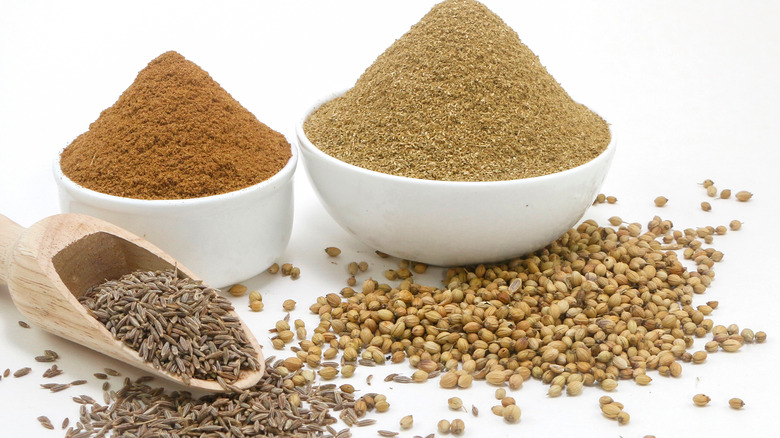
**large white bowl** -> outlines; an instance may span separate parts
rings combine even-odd
[[[65,176],[61,169],[58,155],[53,167],[58,188],[61,211],[67,213],[80,213],[103,219],[145,238],[175,258],[211,286],[222,287],[242,281],[259,274],[274,262],[284,251],[289,241],[293,219],[293,175],[297,165],[298,155],[296,147],[291,145],[292,155],[287,164],[276,174],[267,180],[255,185],[229,193],[199,198],[168,200],[146,200],[127,198],[104,194],[82,187]]]
[[[328,212],[342,228],[372,248],[398,257],[440,266],[456,266],[504,260],[540,249],[555,240],[577,223],[594,200],[606,175],[616,149],[613,131],[611,143],[598,157],[580,166],[554,174],[518,180],[487,182],[452,182],[417,179],[376,172],[349,164],[324,153],[308,140],[302,125],[312,112],[339,93],[328,97],[315,105],[297,125],[296,130],[306,170],[318,196]]]

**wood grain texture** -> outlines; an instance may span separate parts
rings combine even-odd
[[[78,297],[93,285],[139,270],[156,270],[176,268],[185,276],[198,280],[196,276],[171,257],[147,241],[107,222],[84,215],[62,214],[43,219],[26,230],[0,214],[0,282],[7,283],[14,304],[30,322],[47,331],[132,365],[154,375],[185,385],[178,376],[154,367],[139,356],[138,352],[126,346],[116,338],[79,303]],[[261,347],[247,326],[241,323],[247,338],[258,353],[259,370],[253,371],[244,370],[233,385],[240,388],[247,388],[255,384],[264,374],[264,362]],[[218,392],[223,391],[222,387],[214,381],[191,379],[188,386]]]

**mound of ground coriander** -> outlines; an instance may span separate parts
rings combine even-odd
[[[92,190],[111,195],[142,199],[180,199],[204,197],[238,190],[264,181],[282,169],[291,157],[291,147],[282,135],[260,122],[202,69],[176,52],[169,51],[150,62],[111,108],[105,109],[87,131],[75,139],[61,154],[61,167],[64,174],[76,183]]]
[[[600,154],[611,140],[607,122],[584,106],[575,102],[541,64],[538,58],[500,18],[479,2],[472,0],[447,0],[437,5],[377,59],[345,94],[322,105],[305,122],[304,129],[308,138],[325,153],[353,165],[385,173],[423,179],[458,181],[488,181],[518,179],[554,173],[584,164]]]

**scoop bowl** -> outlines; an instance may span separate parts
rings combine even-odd
[[[613,131],[610,144],[599,156],[580,166],[557,173],[525,179],[483,182],[460,182],[425,180],[386,174],[358,167],[335,158],[318,149],[306,136],[303,125],[308,116],[333,95],[317,103],[296,126],[296,132],[306,170],[315,192],[327,211],[343,229],[370,247],[400,258],[442,266],[455,266],[500,261],[532,252],[549,244],[575,225],[595,199],[611,164],[616,147]]]

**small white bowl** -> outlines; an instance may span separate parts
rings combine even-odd
[[[144,238],[165,251],[209,285],[215,287],[228,286],[255,276],[270,266],[285,250],[291,234],[293,219],[293,177],[298,158],[297,148],[291,144],[292,157],[277,174],[258,184],[236,191],[207,197],[170,200],[146,200],[120,197],[97,192],[78,185],[63,174],[58,154],[53,167],[58,188],[61,211],[65,213],[80,213],[103,219]]]
[[[609,169],[616,148],[613,131],[611,143],[599,156],[580,166],[553,174],[519,180],[480,182],[452,182],[417,179],[376,172],[349,164],[326,154],[311,143],[305,135],[303,124],[310,114],[324,103],[343,93],[336,93],[316,104],[297,125],[296,131],[307,173],[318,196],[328,212],[342,228],[372,248],[400,258],[442,266],[452,266],[501,261],[540,249],[558,238],[575,224],[592,204]]]

